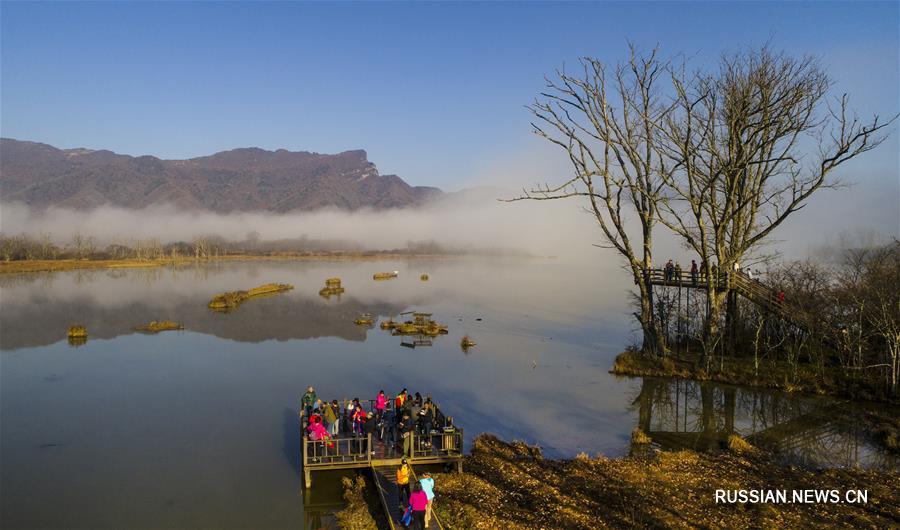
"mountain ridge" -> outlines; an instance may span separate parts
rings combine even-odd
[[[167,160],[150,155],[134,156],[84,148],[62,149],[43,143],[1,138],[0,143],[0,197],[5,202],[22,202],[34,208],[65,207],[76,209],[90,209],[105,205],[138,208],[159,204],[173,204],[181,208],[202,209],[224,212],[270,211],[279,213],[333,207],[346,210],[399,208],[418,206],[443,194],[438,188],[410,185],[396,175],[381,175],[364,150],[359,149],[330,154],[280,149],[271,151],[255,147],[237,148],[195,158]]]

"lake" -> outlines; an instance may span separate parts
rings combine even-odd
[[[1,523],[4,528],[317,527],[339,493],[338,478],[324,479],[305,510],[299,462],[298,402],[307,385],[314,385],[321,399],[373,398],[381,388],[391,395],[404,388],[430,395],[470,438],[482,432],[542,445],[546,457],[571,457],[581,452],[620,456],[628,453],[630,431],[639,424],[664,448],[692,447],[700,449],[716,444],[721,432],[735,432],[776,451],[786,462],[813,467],[897,467],[897,461],[872,443],[856,412],[866,405],[729,386],[660,379],[618,378],[608,374],[614,358],[635,336],[627,302],[631,279],[613,263],[574,263],[556,259],[459,259],[438,260],[217,262],[171,268],[90,270],[0,276]],[[387,331],[353,324],[362,312],[384,319],[412,310],[430,312],[450,333],[411,349]],[[295,290],[247,301],[230,313],[211,312],[206,305],[213,294],[272,282],[293,283]],[[184,323],[186,330],[147,335],[132,329],[157,318]],[[77,322],[88,327],[88,342],[73,347],[66,339],[67,327]],[[326,299],[318,295],[327,277],[340,277],[347,292]],[[373,282],[373,272],[399,270],[397,279]],[[459,347],[464,334],[478,343],[466,352]]]

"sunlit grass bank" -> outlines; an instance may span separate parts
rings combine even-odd
[[[18,273],[60,271],[82,269],[145,268],[173,265],[200,264],[221,261],[317,261],[321,260],[336,261],[362,261],[410,259],[459,259],[462,255],[445,255],[374,252],[331,252],[309,253],[289,253],[274,255],[230,255],[207,259],[180,258],[154,259],[145,260],[135,259],[104,260],[72,259],[44,260],[24,260],[0,261],[0,273]]]
[[[435,475],[437,496],[434,509],[446,529],[522,529],[555,528],[580,529],[643,527],[665,527],[790,528],[823,527],[888,528],[900,518],[900,497],[897,473],[851,470],[808,471],[779,465],[769,453],[735,441],[718,453],[708,455],[690,451],[672,452],[641,452],[650,456],[612,459],[582,455],[570,460],[543,459],[540,449],[521,443],[507,443],[487,434],[475,440],[472,454],[465,459],[463,474],[448,473]],[[835,503],[797,504],[738,504],[716,503],[715,489],[776,490],[837,489],[842,496],[846,490],[867,490],[867,504]],[[355,516],[338,519],[358,523],[351,528],[368,528],[359,519],[365,519],[361,489],[356,488],[349,494],[360,498],[349,505]]]

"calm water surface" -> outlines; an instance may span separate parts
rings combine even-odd
[[[437,261],[327,262],[250,262],[140,270],[110,270],[0,276],[0,471],[0,526],[5,528],[318,527],[339,498],[339,477],[317,478],[317,491],[305,500],[301,490],[297,411],[304,387],[314,384],[321,398],[373,398],[380,388],[392,394],[405,387],[432,396],[471,436],[485,431],[542,445],[548,456],[570,457],[582,451],[617,456],[627,453],[630,430],[639,424],[664,447],[714,447],[726,432],[737,432],[777,451],[787,461],[812,467],[853,466],[896,468],[897,462],[877,448],[857,420],[859,405],[684,381],[612,377],[607,370],[633,334],[627,306],[628,277],[614,266],[580,265],[552,259],[518,260],[459,260]],[[413,309],[430,312],[451,330],[428,347],[407,348],[385,331],[356,326],[352,320],[364,311],[385,319]],[[297,287],[291,292],[249,301],[227,315],[209,311],[205,305],[213,293],[284,281]],[[154,319],[175,319],[188,330],[144,336],[131,328]],[[326,277],[341,276],[347,292],[327,300],[317,295]],[[86,324],[91,338],[75,348],[64,337],[72,323]],[[400,270],[396,280],[375,283],[370,276],[380,270]],[[468,333],[479,345],[466,354],[458,343]],[[422,271],[431,274],[428,282],[418,280]]]

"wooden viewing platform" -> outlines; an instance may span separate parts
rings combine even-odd
[[[807,330],[813,329],[817,319],[814,315],[808,314],[799,307],[779,299],[778,291],[768,287],[760,281],[752,278],[740,271],[720,271],[715,273],[713,280],[716,284],[715,290],[723,293],[734,292],[763,308],[798,326]],[[706,290],[708,285],[706,274],[697,274],[696,281],[689,271],[672,271],[668,276],[664,268],[646,270],[650,284],[656,286],[699,289]]]
[[[451,426],[432,430],[426,435],[413,431],[411,454],[406,455],[393,443],[389,443],[372,434],[364,436],[342,435],[324,440],[311,440],[304,432],[301,436],[302,465],[305,489],[313,488],[313,472],[356,469],[361,470],[371,470],[373,479],[379,491],[383,507],[392,529],[397,528],[402,514],[395,475],[404,457],[411,467],[418,465],[451,465],[461,472],[464,447],[464,433],[462,429]],[[387,425],[394,420],[394,410],[392,400],[388,400],[384,420]],[[449,423],[441,411],[436,408],[436,424],[445,425]],[[432,519],[432,528],[442,528],[434,513]],[[370,410],[374,400],[370,400]]]

